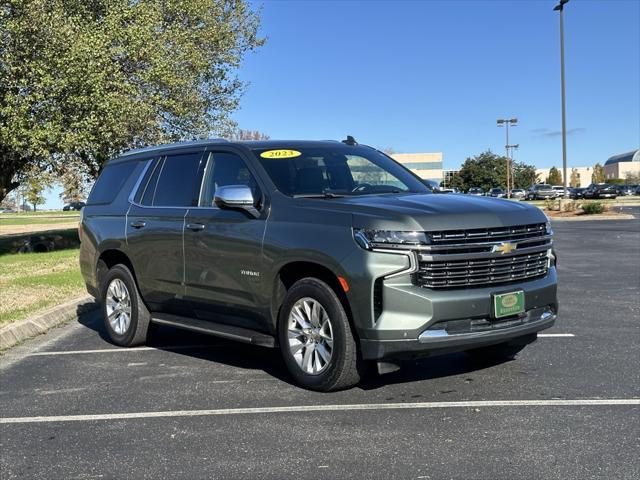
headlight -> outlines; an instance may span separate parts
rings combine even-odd
[[[421,245],[425,245],[429,242],[424,232],[410,231],[397,231],[366,229],[354,229],[354,238],[359,245],[363,248],[368,249],[376,247],[397,247]]]
[[[551,224],[548,220],[545,224],[545,228],[547,236],[548,235],[553,235],[553,231],[551,225]]]

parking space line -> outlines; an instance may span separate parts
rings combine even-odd
[[[148,347],[122,348],[94,349],[61,351],[46,351],[36,352],[25,355],[26,356],[51,356],[64,355],[114,353],[129,353],[145,351],[168,350],[166,351],[197,349],[213,347],[221,347],[226,346],[221,344],[202,344],[200,345],[180,345],[170,346]],[[575,337],[575,335],[570,333],[557,333],[553,334],[538,334],[538,337],[547,338],[564,338]]]
[[[306,405],[271,407],[239,408],[196,410],[159,411],[122,413],[75,415],[19,417],[0,418],[0,424],[50,423],[59,422],[86,421],[121,420],[176,417],[212,416],[258,414],[323,412],[336,411],[360,411],[457,408],[531,407],[583,407],[606,406],[640,406],[640,398],[628,399],[565,399],[529,400],[466,401],[401,403],[326,405]]]
[[[120,348],[98,349],[79,350],[59,351],[48,351],[34,352],[25,356],[40,356],[63,355],[88,354],[97,353],[130,353],[142,351],[167,350],[181,350],[198,349],[210,347],[220,347],[224,345],[210,344],[204,344],[200,345],[182,345],[168,346],[150,347]]]

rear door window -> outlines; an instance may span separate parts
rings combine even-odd
[[[152,206],[174,206],[179,207],[198,206],[199,191],[204,167],[203,155],[201,151],[196,153],[178,154],[167,156],[160,168],[159,176],[152,201]],[[143,203],[146,199],[147,198],[143,198]]]

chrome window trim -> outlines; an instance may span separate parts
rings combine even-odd
[[[140,185],[143,179],[151,165],[154,162],[155,158],[151,158],[146,160],[146,164],[142,170],[133,188],[132,189],[128,199],[129,203],[138,205],[134,200],[140,187]]]

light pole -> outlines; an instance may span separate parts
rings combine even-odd
[[[510,167],[509,171],[511,178],[511,184],[512,190],[515,186],[514,164],[514,152],[519,148],[519,144],[515,144],[513,145],[508,145],[508,147],[511,151],[509,158]]]
[[[563,166],[563,180],[564,198],[567,198],[568,194],[567,189],[567,166],[566,143],[566,117],[565,84],[565,73],[564,50],[564,36],[563,15],[564,5],[570,0],[559,0],[559,4],[554,7],[554,11],[559,11],[560,21],[560,46],[561,68],[561,91],[562,113],[562,144]]]
[[[509,119],[497,119],[497,126],[499,127],[506,126],[506,142],[505,144],[506,158],[507,188],[507,198],[510,198],[510,187],[509,189],[510,181],[510,171],[509,148],[509,126],[517,126],[517,118],[513,118]]]

